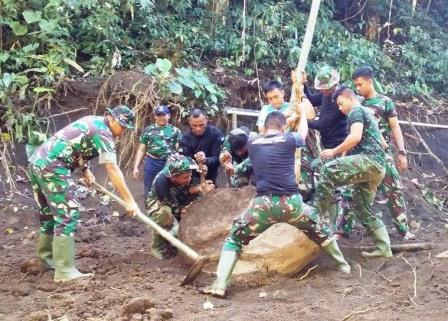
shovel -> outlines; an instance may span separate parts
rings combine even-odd
[[[181,286],[188,284],[195,280],[195,279],[202,269],[207,260],[207,257],[201,255],[172,235],[167,231],[161,227],[151,219],[143,214],[138,212],[135,217],[142,221],[148,225],[174,246],[181,252],[194,262],[192,266],[190,267],[186,276],[182,281]],[[99,190],[109,196],[125,208],[126,203],[120,198],[106,189],[102,186],[95,182],[91,183]]]

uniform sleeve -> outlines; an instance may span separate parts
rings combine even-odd
[[[169,195],[169,187],[165,178],[163,174],[161,174],[156,177],[157,178],[153,183],[152,191],[152,195],[159,201],[163,203],[167,203],[167,199],[166,196]]]
[[[148,134],[149,130],[149,127],[147,127],[147,129],[146,127],[140,137],[140,143],[146,145],[147,145],[149,136]]]
[[[322,93],[320,93],[312,94],[310,90],[309,89],[308,85],[304,84],[304,93],[308,99],[314,107],[320,106],[322,103]]]
[[[206,165],[209,166],[214,167],[218,167],[219,165],[219,156],[223,142],[224,138],[220,130],[216,128],[216,132],[213,139],[210,156],[206,158]]]
[[[221,151],[221,153],[226,151],[229,152],[231,151],[231,147],[228,139],[228,136],[226,136],[222,144]]]
[[[99,156],[98,164],[116,163],[117,161],[116,150],[115,146],[111,132],[105,131],[100,131],[92,136],[93,145],[98,152]]]
[[[179,153],[194,159],[194,152],[191,147],[190,139],[189,134],[184,134],[180,140],[179,145]]]
[[[236,175],[249,175],[252,171],[252,164],[250,159],[248,158],[243,161],[235,166],[234,169]]]
[[[300,147],[305,145],[305,143],[299,134],[295,132],[291,132],[290,134],[294,139],[296,143],[296,147]]]
[[[395,105],[391,99],[387,99],[385,102],[385,116],[387,119],[390,118],[398,116],[397,109],[396,111]]]
[[[175,131],[174,140],[174,144],[180,144],[181,138],[182,138],[182,134],[179,128],[175,127],[174,126]]]
[[[359,122],[364,123],[364,112],[362,108],[363,107],[355,107],[349,114],[347,119],[348,127],[350,127],[355,123]]]

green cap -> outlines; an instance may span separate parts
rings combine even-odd
[[[314,87],[318,90],[327,90],[331,88],[335,85],[339,83],[340,79],[340,76],[336,69],[331,68],[330,66],[326,65],[319,69],[319,70],[315,78]]]
[[[113,108],[106,108],[106,111],[110,113],[110,114],[121,126],[126,128],[133,129],[135,126],[135,113],[128,107],[124,105],[120,105]]]
[[[187,171],[194,170],[198,169],[197,163],[192,159],[186,156],[177,153],[169,156],[169,158],[168,158],[165,166],[165,170],[170,177],[175,176]]]

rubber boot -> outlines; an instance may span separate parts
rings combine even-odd
[[[351,272],[351,268],[349,264],[346,261],[343,255],[338,246],[337,240],[333,239],[330,243],[320,248],[332,259],[336,262],[336,265],[339,271],[349,274]]]
[[[166,260],[171,258],[175,256],[176,255],[174,251],[170,248],[170,243],[167,241],[161,236],[156,232],[151,229],[152,233],[152,237],[151,250],[152,255],[158,259],[162,260]]]
[[[238,259],[238,253],[234,251],[222,251],[221,254],[216,273],[217,276],[216,279],[212,285],[204,288],[202,292],[206,294],[211,294],[217,297],[224,298],[226,294],[226,291],[229,285],[232,272]]]
[[[52,250],[53,235],[49,235],[44,233],[40,233],[39,236],[38,244],[37,249],[38,256],[43,265],[48,269],[55,269],[55,264],[53,258],[53,248]]]
[[[59,235],[61,236],[54,236],[53,241],[53,252],[55,264],[54,282],[64,282],[73,280],[79,278],[85,277],[89,277],[93,274],[89,273],[85,274],[80,272],[75,266],[75,262],[74,258],[75,252],[74,236]]]
[[[371,236],[375,244],[376,249],[372,252],[362,252],[361,255],[366,258],[381,257],[391,257],[393,256],[390,245],[390,239],[385,225],[371,232]]]

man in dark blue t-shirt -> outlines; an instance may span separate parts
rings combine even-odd
[[[286,122],[285,116],[280,112],[274,111],[267,116],[264,124],[266,131],[264,136],[249,141],[248,145],[249,153],[253,168],[256,184],[257,194],[252,200],[247,210],[235,221],[223,247],[217,269],[217,277],[214,283],[209,287],[204,288],[203,292],[224,298],[229,283],[231,274],[241,251],[243,243],[247,244],[250,239],[263,232],[277,222],[285,222],[302,230],[328,254],[337,264],[340,271],[350,274],[350,266],[345,260],[337,245],[336,241],[332,236],[329,228],[321,222],[317,210],[303,203],[295,178],[294,167],[296,148],[303,145],[308,132],[307,120],[304,116],[300,121],[297,133],[285,133],[284,129]],[[301,116],[306,114],[304,104],[301,108]]]

